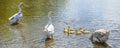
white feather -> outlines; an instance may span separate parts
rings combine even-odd
[[[17,13],[15,14],[11,17],[9,19],[11,23],[18,22],[18,19],[19,21],[22,16],[22,13]]]
[[[48,25],[48,23],[45,27],[44,31],[48,33],[46,34],[50,34],[50,35],[54,33],[54,26],[52,24]]]

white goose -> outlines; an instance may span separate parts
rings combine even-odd
[[[9,18],[9,19],[12,24],[12,25],[17,24],[18,24],[18,22],[22,16],[22,11],[21,6],[22,8],[23,3],[20,3],[18,6],[19,10],[18,13],[15,14]]]
[[[47,25],[45,26],[44,30],[47,34],[47,38],[52,39],[53,37],[54,30],[54,26],[53,26],[51,17],[53,13],[51,10],[49,13],[48,11],[48,16],[49,20]]]

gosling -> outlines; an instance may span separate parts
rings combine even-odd
[[[76,35],[78,35],[82,34],[82,32],[78,30],[76,30]]]
[[[81,27],[80,28],[80,32],[84,33],[85,34],[89,34],[90,31],[87,30]]]
[[[64,31],[65,34],[66,32],[67,34],[68,30],[65,26]]]
[[[68,27],[68,34],[72,34],[76,31],[74,29],[69,26]]]

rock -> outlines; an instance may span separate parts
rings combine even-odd
[[[95,30],[97,31],[93,32],[91,37],[90,38],[92,42],[98,42],[102,43],[107,41],[109,37],[109,31],[104,29],[98,29],[100,30]]]

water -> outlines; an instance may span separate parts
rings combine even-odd
[[[120,10],[119,0],[34,0],[26,0],[22,1],[24,4],[24,5],[22,8],[23,16],[18,25],[14,26],[9,26],[10,22],[9,22],[8,18],[14,14],[18,11],[17,5],[21,2],[21,0],[10,0],[12,1],[2,0],[4,1],[0,1],[0,11],[1,15],[0,16],[0,48],[119,48],[120,46],[120,34],[119,36],[120,32],[120,22],[119,24],[120,18]],[[101,28],[110,30],[111,31],[110,34],[109,39],[105,45],[97,44],[92,44],[89,38],[94,31]],[[49,40],[45,41],[45,34],[43,31],[45,25],[47,24],[48,20],[47,15],[48,11],[54,11],[55,13],[53,17],[52,16],[53,23],[55,27],[55,31],[54,38],[53,40]],[[83,27],[89,30],[90,32],[90,34],[84,35],[85,34],[80,35],[70,34],[71,35],[65,34],[64,35],[63,28],[69,25],[76,29],[80,29],[78,28]]]

